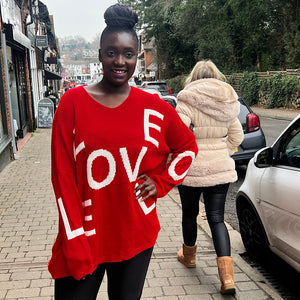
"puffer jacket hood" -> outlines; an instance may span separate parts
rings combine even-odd
[[[178,100],[186,103],[208,115],[213,118],[219,121],[227,121],[231,120],[239,114],[240,106],[238,99],[238,95],[230,85],[224,82],[217,79],[211,78],[206,79],[202,79],[194,81],[187,85],[177,96]]]

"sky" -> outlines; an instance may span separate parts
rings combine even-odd
[[[116,0],[39,0],[47,6],[50,15],[53,15],[54,21],[54,25],[56,37],[61,38],[69,36],[73,36],[80,35],[88,41],[92,41],[97,34],[102,32],[105,27],[104,17],[103,16],[106,9],[117,2]]]

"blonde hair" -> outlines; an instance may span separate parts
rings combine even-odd
[[[215,64],[210,60],[202,60],[197,63],[188,77],[186,81],[186,85],[193,81],[200,79],[207,78],[215,78],[224,81],[226,81],[226,76],[222,74]]]

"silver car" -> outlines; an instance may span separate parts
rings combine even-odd
[[[241,236],[248,255],[257,261],[267,256],[269,249],[279,256],[300,273],[300,114],[288,126],[271,147],[267,147],[258,151],[248,165],[245,179],[237,194],[236,201],[236,206]]]
[[[171,95],[172,93],[170,89],[165,81],[145,81],[141,83],[141,88],[151,89],[155,89],[159,91],[163,96],[167,95]]]

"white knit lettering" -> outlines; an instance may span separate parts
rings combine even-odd
[[[168,171],[169,174],[175,181],[183,179],[185,177],[189,170],[189,167],[183,174],[179,175],[175,172],[175,168],[178,162],[182,159],[186,157],[190,157],[192,158],[192,162],[195,158],[195,153],[191,151],[186,151],[184,152],[179,154],[170,165]]]
[[[79,236],[85,234],[84,231],[83,227],[77,228],[79,229],[71,230],[71,229],[67,215],[63,204],[62,198],[59,198],[58,201],[59,210],[60,210],[63,222],[68,240],[70,240]]]
[[[161,131],[161,127],[156,124],[150,122],[150,115],[160,118],[162,121],[164,117],[164,116],[158,112],[154,110],[150,109],[145,109],[144,114],[144,128],[145,140],[150,142],[154,144],[157,148],[159,147],[159,143],[157,140],[150,136],[150,132],[149,129],[152,128],[160,132]]]
[[[75,159],[76,157],[80,151],[84,149],[85,147],[85,143],[83,142],[81,142],[77,147],[75,150]]]
[[[94,228],[93,230],[87,231],[86,230],[85,235],[88,236],[86,237],[91,236],[96,234],[96,230]]]
[[[110,184],[114,178],[116,171],[116,164],[115,160],[113,156],[110,152],[106,150],[101,149],[99,150],[93,151],[89,156],[87,162],[87,177],[89,185],[92,189],[98,190]],[[97,157],[104,157],[106,158],[109,165],[109,171],[106,178],[103,181],[99,182],[95,181],[92,175],[92,165],[95,159],[99,158]]]
[[[132,170],[128,155],[127,150],[125,147],[124,148],[120,148],[120,152],[125,169],[130,182],[132,182],[136,181],[137,175],[138,177],[139,169],[140,165],[142,160],[144,156],[147,151],[147,147],[142,147],[141,151],[140,152],[136,163],[134,169],[133,173]]]

